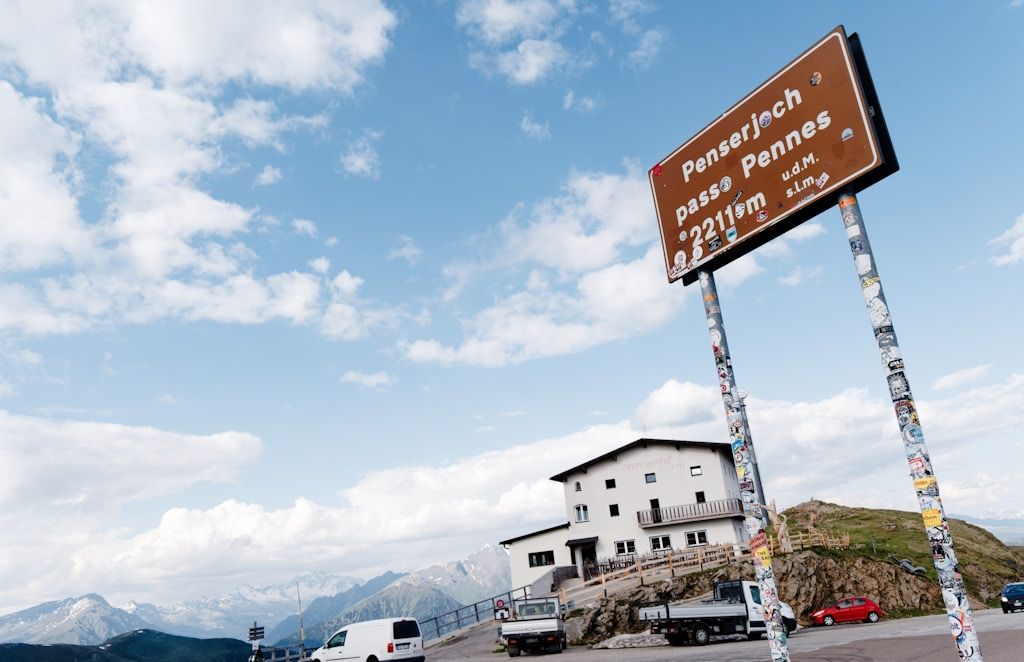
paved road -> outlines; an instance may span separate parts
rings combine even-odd
[[[789,640],[793,662],[910,662],[918,660],[956,662],[957,654],[950,638],[947,617],[943,615],[886,621],[873,625],[866,624],[840,625],[829,628],[802,629]],[[768,660],[768,645],[765,640],[753,641],[729,639],[701,647],[660,647],[633,649],[605,649],[571,648],[564,653],[570,658],[556,658],[561,662],[608,662],[622,660],[629,662],[652,662],[664,660],[687,660],[751,662]],[[1024,614],[1003,614],[999,609],[974,612],[986,662],[1019,662],[1024,659]],[[476,662],[508,660],[504,654],[495,653],[495,626],[490,624],[471,631],[454,642],[427,649],[428,661],[457,660]]]

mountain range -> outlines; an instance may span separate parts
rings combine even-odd
[[[321,572],[304,575],[284,584],[260,587],[246,586],[216,597],[196,599],[163,606],[132,601],[115,608],[97,593],[45,603],[0,618],[0,643],[97,645],[120,634],[138,630],[154,630],[171,635],[206,639],[216,637],[243,638],[254,620],[266,626],[266,642],[299,643],[300,637],[295,588],[298,582],[305,608],[303,615],[306,645],[318,644],[337,627],[357,621],[390,616],[411,615],[421,620],[509,590],[511,581],[508,551],[488,545],[465,559],[432,566],[408,574],[388,572],[366,581],[352,577]]]

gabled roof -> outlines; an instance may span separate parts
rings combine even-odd
[[[551,477],[552,481],[565,482],[569,475],[581,471],[585,471],[592,466],[608,460],[616,460],[618,455],[639,447],[645,448],[652,445],[671,446],[678,450],[683,447],[701,447],[724,452],[731,452],[731,447],[728,443],[699,441],[641,438]]]
[[[561,529],[568,529],[570,522],[566,522],[561,524],[537,531],[525,534],[499,542],[499,545],[505,545],[532,537]]]

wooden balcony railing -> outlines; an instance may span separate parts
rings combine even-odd
[[[742,502],[736,498],[731,498],[706,502],[638,511],[637,516],[638,522],[641,527],[647,527],[686,522],[737,516],[743,516]]]

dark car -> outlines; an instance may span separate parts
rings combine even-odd
[[[1024,610],[1024,583],[1010,583],[1005,586],[1001,594],[1001,605],[1004,613],[1015,611],[1019,609]]]
[[[869,598],[862,596],[845,598],[831,606],[814,612],[811,616],[814,625],[823,625],[830,626],[836,623],[865,621],[874,623],[884,616],[884,612],[880,609],[876,603]]]

